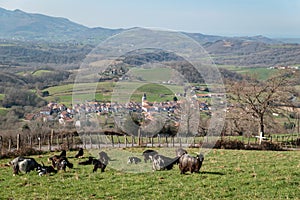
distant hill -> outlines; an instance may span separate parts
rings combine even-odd
[[[72,40],[88,42],[90,43],[97,42],[117,33],[121,31],[121,29],[90,28],[84,26],[73,22],[67,19],[58,17],[52,17],[40,14],[34,14],[28,13],[18,10],[11,11],[1,8],[0,9],[0,38],[5,39],[9,39],[20,40],[25,41],[42,40],[50,42],[57,42],[72,41]]]
[[[89,52],[101,41],[111,36],[126,30],[127,29],[110,29],[98,27],[94,28],[90,28],[73,22],[65,18],[56,17],[52,17],[40,14],[32,14],[17,10],[12,11],[0,8],[0,66],[9,66],[28,65],[28,63],[44,63],[59,64],[60,68],[62,64],[73,65],[74,69],[86,55]],[[221,65],[247,66],[250,67],[268,67],[276,65],[300,65],[300,44],[297,44],[296,40],[283,39],[281,40],[268,38],[260,35],[251,37],[228,37],[211,35],[207,35],[199,33],[190,33],[182,32],[200,43],[211,56],[216,64]]]
[[[13,11],[0,8],[0,39],[10,39],[26,41],[40,41],[40,40],[52,42],[78,41],[92,44],[96,44],[100,41],[120,32],[127,29],[111,29],[98,27],[96,28],[90,28],[73,22],[65,18],[47,16],[47,15],[27,13],[18,9]],[[197,41],[201,44],[204,44],[210,42],[215,42],[219,40],[227,40],[229,37],[206,35],[199,33],[187,33],[183,32]],[[269,44],[278,43],[278,41],[262,36],[256,36],[252,37],[237,37],[231,38],[240,41],[246,41],[261,42]]]

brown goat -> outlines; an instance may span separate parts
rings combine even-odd
[[[185,172],[190,171],[191,173],[195,172],[197,173],[199,172],[203,162],[204,158],[203,154],[198,155],[195,157],[192,156],[188,154],[185,154],[181,156],[179,160],[179,168],[181,172],[181,174],[185,174]]]

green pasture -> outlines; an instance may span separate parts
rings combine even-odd
[[[196,199],[194,200],[204,199],[299,199],[300,195],[300,154],[296,151],[252,151],[230,150],[212,150],[206,156],[199,174],[191,174],[181,175],[177,165],[175,165],[171,171],[151,171],[151,163],[126,164],[128,156],[136,156],[141,158],[141,152],[146,149],[138,148],[134,148],[120,149],[117,148],[113,149],[101,149],[107,152],[111,159],[104,174],[99,171],[92,173],[93,166],[89,165],[85,166],[78,165],[78,163],[99,150],[89,151],[85,150],[85,158],[77,159],[73,158],[76,152],[66,152],[69,159],[74,165],[74,169],[67,169],[67,171],[41,177],[34,171],[27,174],[12,176],[12,169],[4,165],[11,159],[4,159],[0,160],[0,172],[1,176],[0,181],[0,195],[1,199]],[[39,162],[43,161],[46,165],[50,165],[47,161],[48,157],[58,153],[52,153],[39,156],[32,156]],[[174,149],[155,149],[163,155],[174,156]],[[193,155],[199,149],[186,149]]]
[[[277,72],[279,71],[275,69],[271,69],[264,67],[244,67],[240,66],[226,65],[219,65],[218,67],[224,68],[229,70],[232,71],[246,75],[254,76],[255,77],[260,80],[265,80],[269,78],[271,76]]]
[[[0,101],[4,99],[5,95],[6,94],[0,94]]]
[[[69,105],[72,101],[72,97],[75,100],[81,100],[114,101],[121,102],[126,101],[129,99],[132,101],[140,102],[143,95],[145,92],[147,95],[148,101],[154,102],[155,101],[160,102],[170,100],[168,101],[172,101],[175,93],[179,92],[183,93],[183,89],[179,86],[173,85],[152,83],[138,82],[101,82],[97,83],[89,83],[69,84],[51,87],[44,89],[44,91],[48,91],[50,95],[44,99],[48,101],[57,101]]]
[[[8,113],[9,109],[1,107],[0,108],[0,116],[4,116]]]
[[[168,68],[164,68],[162,67],[160,68],[153,68],[149,69],[135,68],[131,69],[129,73],[134,75],[142,80],[152,82],[166,82],[171,79],[171,74],[172,70]]]
[[[39,76],[44,75],[48,73],[52,73],[52,71],[50,70],[37,70],[33,72],[32,75],[35,76]]]

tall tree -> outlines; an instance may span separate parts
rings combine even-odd
[[[257,79],[253,78],[239,82],[232,83],[230,89],[229,88],[230,94],[229,96],[232,104],[234,104],[237,109],[241,109],[243,111],[242,113],[249,115],[256,119],[259,123],[259,131],[264,138],[265,130],[265,120],[266,116],[272,116],[273,113],[280,113],[284,107],[289,106],[291,102],[290,100],[293,95],[293,89],[291,88],[291,84],[293,79],[294,73],[289,71],[284,71],[269,78],[265,81],[258,81]]]

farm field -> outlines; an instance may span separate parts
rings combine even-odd
[[[134,82],[122,82],[118,83],[110,82],[101,82],[97,83],[89,83],[69,84],[57,86],[50,87],[44,90],[49,92],[50,96],[44,98],[47,101],[57,101],[68,105],[72,102],[72,98],[77,99],[82,99],[93,100],[94,98],[99,101],[110,101],[113,95],[116,90],[120,91],[125,92],[126,95],[131,94],[130,99],[133,101],[139,102],[141,100],[141,96],[146,92],[148,96],[147,97],[149,101],[159,101],[159,102],[168,100],[171,101],[175,95],[176,92],[183,92],[181,86],[171,85],[164,85],[152,83]],[[76,90],[76,93],[73,93],[74,86]]]
[[[144,149],[140,148],[116,149],[104,149],[112,159],[104,173],[99,171],[92,173],[93,166],[80,166],[77,162],[85,160],[84,158],[78,159],[73,158],[76,152],[67,152],[70,161],[74,164],[74,168],[54,175],[39,177],[36,172],[32,172],[16,176],[12,176],[12,169],[3,165],[11,159],[4,159],[0,160],[1,165],[0,170],[1,177],[0,182],[0,199],[120,199],[214,199],[300,199],[300,154],[296,151],[252,151],[230,150],[213,150],[206,156],[199,174],[191,174],[181,175],[177,165],[171,171],[159,171],[151,172],[151,163],[127,164],[127,155],[133,154],[140,155]],[[49,154],[38,156],[32,156],[39,162],[47,163],[47,158],[57,153],[53,152]],[[127,168],[130,172],[114,167],[118,165]],[[135,168],[137,172],[141,169],[150,169],[143,172],[139,173],[134,173]],[[186,149],[192,154],[199,149]],[[85,151],[85,158],[91,152]],[[155,149],[160,153],[163,149]]]
[[[279,71],[275,69],[270,69],[266,67],[245,67],[229,65],[220,65],[217,67],[221,67],[229,70],[235,72],[246,75],[250,75],[254,76],[258,79],[261,80],[265,80],[272,76],[275,73]]]

